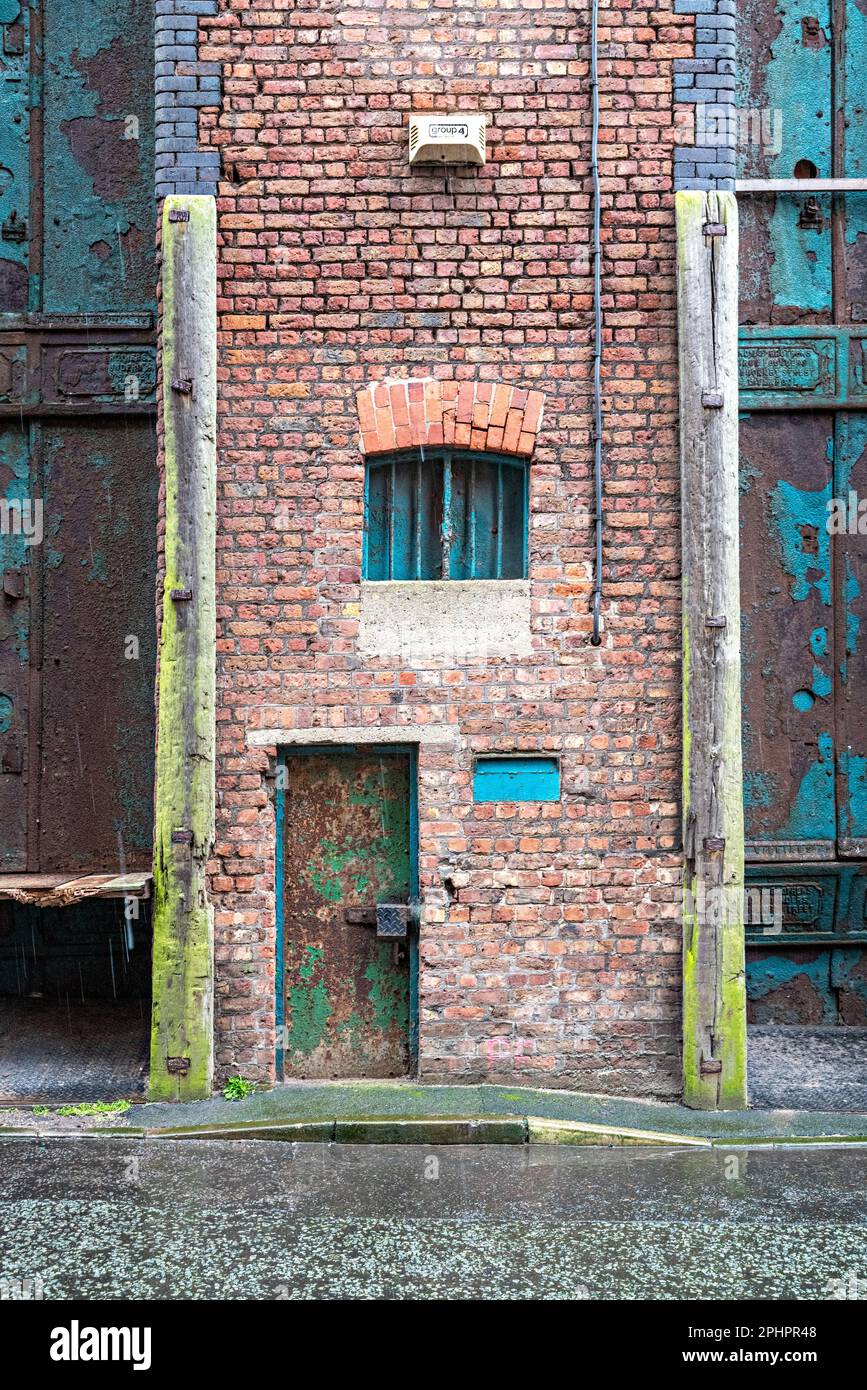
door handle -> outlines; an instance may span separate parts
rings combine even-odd
[[[418,903],[380,903],[368,907],[356,906],[345,908],[344,919],[348,924],[375,928],[377,937],[381,939],[400,940],[405,939],[411,930],[419,926],[420,908]]]

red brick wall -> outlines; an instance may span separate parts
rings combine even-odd
[[[457,724],[458,743],[420,748],[420,871],[426,904],[421,967],[421,1075],[428,1079],[500,1079],[630,1093],[672,1094],[679,1087],[679,565],[674,284],[672,59],[689,55],[692,19],[676,17],[667,3],[603,5],[601,16],[606,455],[605,630],[601,648],[589,646],[593,543],[588,11],[549,0],[410,6],[408,0],[223,0],[219,17],[202,19],[201,60],[223,63],[223,106],[202,116],[203,140],[222,151],[220,308],[218,836],[212,878],[217,933],[218,1069],[269,1077],[274,1050],[274,760],[245,742],[251,727],[389,726],[399,741],[413,724]],[[433,378],[485,391],[492,382],[546,396],[531,466],[530,568],[534,654],[529,660],[490,659],[409,669],[357,658],[364,471],[355,394],[387,378]],[[476,752],[520,750],[562,753],[563,802],[509,807],[472,804],[471,765]],[[488,113],[488,165],[474,172],[408,169],[407,113],[428,108]]]

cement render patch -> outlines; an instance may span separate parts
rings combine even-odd
[[[358,649],[360,654],[377,657],[400,657],[407,662],[443,659],[447,662],[493,657],[528,656],[532,654],[530,584],[527,580],[403,581],[362,582],[361,590],[361,623]]]

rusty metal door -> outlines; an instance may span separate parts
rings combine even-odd
[[[741,421],[741,562],[744,796],[749,878],[783,895],[782,938],[798,946],[833,939],[847,943],[867,938],[867,602],[867,518],[858,533],[857,497],[867,497],[867,416],[851,411],[805,411],[748,413]]]
[[[867,520],[856,499],[867,498],[867,413],[795,411],[748,414],[741,424],[741,559],[744,781],[748,893],[747,974],[750,1020],[802,1024],[867,1023],[867,794]]]
[[[867,686],[854,679],[853,662],[859,655],[861,553],[829,530],[829,507],[853,468],[840,441],[859,420],[817,411],[795,415],[759,414],[744,418],[741,429],[742,639],[744,706],[745,806],[751,857],[777,861],[826,860],[863,852],[863,841],[852,833],[862,822],[860,780],[852,774],[867,752]]]
[[[761,890],[768,917],[748,918],[747,974],[751,1016],[755,1022],[867,1023],[867,648],[867,517],[859,524],[858,503],[867,492],[867,194],[851,189],[810,192],[812,179],[857,180],[867,176],[867,7],[853,0],[744,0],[739,9],[738,175],[743,180],[799,180],[794,191],[754,190],[739,197],[741,229],[741,490],[745,804],[748,888]]]
[[[278,795],[278,949],[282,955],[282,984],[278,985],[278,1026],[284,1076],[298,1078],[404,1076],[410,1071],[414,1044],[417,955],[411,911],[404,937],[383,940],[377,933],[377,904],[407,905],[416,898],[416,872],[413,757],[408,749],[356,748],[288,755],[281,761]]]
[[[0,0],[0,567],[3,573],[0,622],[0,871],[59,872],[148,865],[152,834],[154,600],[157,479],[155,463],[155,291],[153,163],[153,6],[146,0],[90,0],[85,6],[62,0]]]
[[[804,191],[755,193],[739,198],[741,323],[752,325],[839,325],[867,323],[867,192],[810,192],[810,179],[864,179],[867,174],[867,7],[862,0],[740,0],[736,33],[738,46],[737,141],[739,179],[801,179]]]

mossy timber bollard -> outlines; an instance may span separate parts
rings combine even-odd
[[[737,316],[738,300],[738,209],[734,194],[690,191],[676,193],[683,575],[683,828],[684,850],[683,1042],[684,1103],[700,1109],[742,1109],[746,1104],[746,1010],[744,956],[744,839],[742,789],[738,492]]]
[[[162,380],[165,492],[165,571],[159,652],[154,865],[153,1014],[150,1098],[186,1100],[211,1094],[213,1062],[213,914],[207,899],[206,869],[215,834],[215,741],[216,333],[216,211],[212,196],[176,196],[165,199],[162,223]]]

